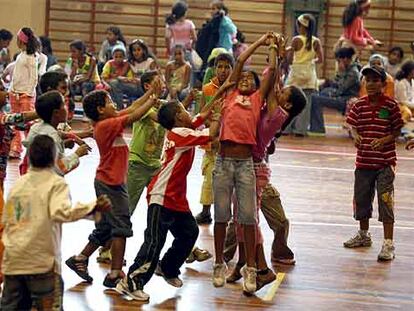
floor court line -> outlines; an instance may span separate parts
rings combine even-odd
[[[283,152],[292,152],[299,153],[312,154],[331,155],[344,156],[355,157],[357,152],[353,153],[342,152],[330,151],[326,151],[307,149],[286,148],[278,148],[277,147],[276,152],[280,151]],[[414,156],[412,157],[405,157],[396,155],[398,160],[414,161]]]
[[[269,164],[272,166],[291,168],[303,169],[308,170],[325,170],[329,171],[346,172],[354,172],[354,169],[338,168],[325,167],[315,166],[296,165],[286,164],[274,163]],[[410,177],[414,177],[414,174],[406,173],[399,173],[397,168],[397,172],[396,175],[401,176]]]
[[[269,301],[268,302],[273,300],[279,287],[283,281],[285,277],[285,273],[283,273],[279,272],[278,274],[277,272],[277,278],[267,291],[265,295],[262,298],[262,300],[267,301]]]

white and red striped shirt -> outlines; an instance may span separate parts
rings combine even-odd
[[[192,166],[196,146],[205,145],[210,141],[209,129],[205,129],[201,131],[188,128],[175,128],[167,132],[164,148],[163,164],[158,174],[153,178],[148,187],[148,192],[147,199],[149,205],[154,204],[158,204],[169,209],[180,212],[190,212],[188,202],[186,197],[187,183],[187,176]]]
[[[371,144],[374,139],[382,138],[392,134],[402,128],[403,124],[399,107],[397,102],[387,96],[383,95],[377,104],[371,104],[367,95],[361,98],[353,105],[347,119],[347,123],[356,129],[357,133],[361,136],[361,142],[358,147],[356,161],[356,167],[360,169],[368,169],[375,170],[383,168],[387,166],[392,166],[396,165],[396,150],[395,141],[385,144],[382,150],[373,150]]]

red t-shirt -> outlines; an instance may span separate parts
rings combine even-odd
[[[94,127],[94,137],[97,143],[100,155],[100,161],[96,173],[96,179],[110,185],[120,185],[125,183],[128,169],[128,159],[129,151],[128,146],[122,136],[128,117],[127,115],[125,116],[110,118],[97,122]]]
[[[377,105],[370,104],[368,96],[360,98],[353,106],[347,118],[347,123],[354,127],[362,139],[357,151],[356,163],[356,167],[362,169],[368,169],[375,170],[383,168],[387,166],[394,166],[396,163],[396,150],[395,141],[386,144],[382,150],[378,151],[372,149],[371,142],[375,139],[385,137],[402,128],[403,124],[399,107],[397,102],[387,96],[383,95]]]
[[[204,145],[210,141],[209,129],[205,129],[201,131],[184,128],[175,128],[167,132],[164,148],[164,157],[162,166],[160,171],[152,180],[148,187],[147,198],[149,204],[158,204],[168,209],[180,212],[190,212],[188,202],[186,197],[187,183],[187,176],[192,166],[195,150],[194,146]]]

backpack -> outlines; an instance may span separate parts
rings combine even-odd
[[[222,18],[223,15],[217,14],[210,20],[203,24],[202,28],[198,31],[197,40],[196,44],[195,49],[198,54],[203,61],[203,68],[207,67],[207,60],[211,52],[217,45],[219,41],[219,29]]]

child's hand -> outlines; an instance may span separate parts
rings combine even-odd
[[[357,147],[358,148],[361,143],[362,139],[362,137],[358,134],[354,132],[352,135],[353,137],[355,147]]]
[[[389,139],[388,136],[386,137],[375,139],[371,142],[371,146],[373,150],[378,151],[382,150],[383,149],[385,144],[387,143]]]
[[[97,199],[95,207],[95,211],[102,212],[109,212],[112,208],[112,204],[110,200],[107,195],[100,195]]]
[[[159,76],[156,76],[153,80],[151,84],[152,91],[155,96],[158,97],[159,97],[162,91],[162,87],[161,80]]]
[[[406,145],[405,148],[406,150],[410,150],[414,148],[414,139],[410,140],[409,140]]]
[[[64,147],[70,149],[72,149],[73,148],[75,144],[73,140],[72,139],[68,139],[64,141]]]
[[[265,34],[258,40],[261,45],[269,45],[271,41],[271,38],[274,38],[274,36],[273,32],[270,32],[270,31]]]
[[[81,157],[87,155],[91,149],[86,143],[84,144],[79,146],[75,152],[78,156],[79,157]]]

